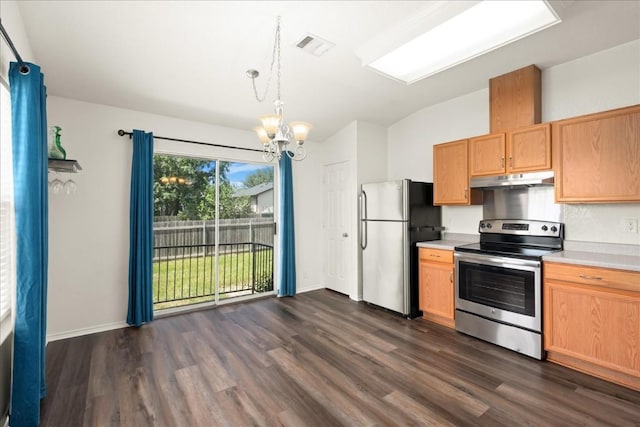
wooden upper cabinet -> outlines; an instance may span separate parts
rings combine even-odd
[[[506,169],[507,173],[515,173],[545,170],[550,170],[552,166],[551,159],[551,124],[545,123],[512,130],[506,133]]]
[[[541,119],[541,71],[534,64],[489,80],[490,96],[490,133],[496,133],[540,123]]]
[[[467,205],[479,202],[476,197],[477,193],[470,194],[469,187],[468,154],[468,139],[435,145],[433,149],[434,193],[434,205]]]
[[[640,202],[640,105],[630,107],[624,108],[558,121],[552,124],[552,131],[555,178],[556,202],[569,203]]]
[[[492,134],[469,139],[470,176],[487,176],[545,170],[551,170],[551,128],[549,123],[534,125],[512,130],[505,133]]]
[[[469,160],[470,176],[500,175],[505,173],[505,133],[493,134],[469,139]]]

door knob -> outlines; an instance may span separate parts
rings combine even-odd
[[[341,235],[344,237],[348,237],[348,233],[346,232],[345,232]]]

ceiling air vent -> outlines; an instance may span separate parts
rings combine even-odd
[[[323,55],[329,50],[335,46],[335,44],[311,34],[308,34],[295,45],[303,51],[318,57]]]

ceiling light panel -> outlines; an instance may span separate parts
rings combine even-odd
[[[381,73],[410,84],[527,36],[560,22],[560,18],[544,0],[535,0],[513,1],[504,0],[500,1],[483,1],[475,4],[447,20],[429,28],[423,33],[388,53],[379,55],[377,59],[365,64]],[[440,2],[440,7],[446,8],[448,3],[457,2]]]

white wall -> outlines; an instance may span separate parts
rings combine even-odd
[[[387,129],[377,125],[361,121],[357,121],[357,155],[358,159],[357,170],[357,181],[358,187],[364,183],[383,181],[387,179]]]
[[[142,129],[158,135],[248,147],[258,147],[253,132],[238,130],[50,96],[48,100],[48,124],[62,127],[62,142],[69,157],[79,161],[84,170],[74,175],[57,174],[63,180],[71,177],[77,182],[78,192],[73,195],[50,195],[49,220],[49,285],[48,330],[49,338],[54,339],[123,326],[127,308],[130,168],[131,164],[131,143],[128,137],[118,137],[117,129]],[[297,260],[298,266],[298,290],[322,286],[321,269],[317,266],[315,249],[306,243],[317,238],[315,234],[316,224],[320,222],[319,205],[309,194],[308,188],[317,188],[320,182],[318,162],[314,144],[308,142],[309,156],[304,162],[294,164]],[[159,152],[248,161],[261,161],[261,154],[242,151],[165,141],[155,139],[155,150]]]
[[[27,62],[37,63],[34,58],[18,6],[16,1],[12,0],[2,0],[0,3],[0,18],[2,18],[2,24],[10,37],[22,59]],[[0,40],[0,76],[8,82],[8,77],[9,63],[17,61],[10,49],[4,40]]]
[[[626,44],[563,64],[542,70],[542,121],[551,121],[640,103],[640,40]],[[489,101],[488,88],[420,110],[391,126],[388,132],[388,171],[390,179],[407,178],[429,181],[433,180],[432,147],[436,144],[489,133]],[[568,240],[634,244],[640,244],[640,234],[625,233],[622,228],[623,218],[640,218],[640,204],[618,204],[586,205],[563,205],[563,220],[566,225],[566,236]],[[482,206],[465,207],[443,207],[443,224],[450,233],[476,233],[478,221],[482,218]]]
[[[420,181],[433,182],[433,145],[488,133],[489,129],[488,89],[483,89],[418,111],[388,128],[388,171],[389,179],[409,178]],[[472,234],[477,233],[477,226],[482,216],[482,206],[456,207],[444,206],[442,220],[447,232]]]

